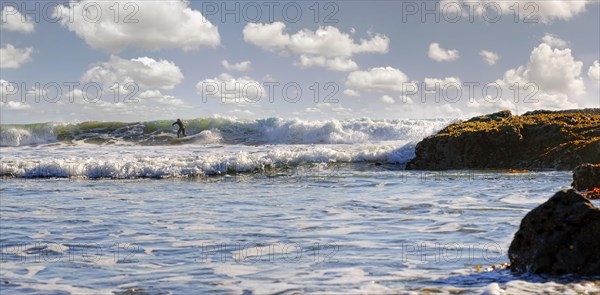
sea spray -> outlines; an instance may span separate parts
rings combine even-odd
[[[186,121],[186,133],[191,137],[184,140],[174,140],[175,130],[170,121],[158,121],[129,123],[121,122],[88,122],[68,124],[62,123],[46,123],[23,125],[0,125],[0,146],[21,146],[38,145],[51,143],[72,144],[155,145],[210,144],[218,142],[224,144],[264,145],[269,144],[346,144],[406,140],[418,140],[448,125],[449,120],[384,120],[378,121],[366,119],[311,121],[296,119],[269,118],[254,120],[239,120],[227,118],[200,118]]]
[[[423,138],[432,134],[447,125],[448,120],[386,120],[378,121],[367,119],[312,121],[293,119],[270,118],[255,120],[238,120],[226,118],[186,120],[188,137],[177,139],[170,121],[159,121],[130,123],[118,122],[86,122],[74,124],[63,124],[1,125],[3,151],[0,155],[0,175],[19,178],[63,178],[120,179],[193,177],[237,173],[262,173],[297,167],[302,169],[316,165],[358,164],[373,165],[377,163],[399,164],[400,168],[413,157],[416,144]]]

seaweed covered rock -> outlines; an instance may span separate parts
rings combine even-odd
[[[585,108],[584,109],[580,109],[558,110],[553,111],[549,110],[539,110],[527,112],[522,115],[527,115],[548,114],[585,114],[600,115],[600,108]]]
[[[508,110],[504,110],[496,113],[475,117],[467,121],[468,122],[481,122],[496,121],[511,117],[512,113]]]
[[[568,274],[589,275],[600,275],[600,231],[600,209],[596,207],[586,198],[574,190],[557,192],[553,197],[527,214],[521,222],[520,228],[515,235],[508,252],[512,271],[557,275]]]
[[[573,177],[573,181],[572,185],[577,191],[587,190],[586,197],[593,199],[600,199],[600,164],[584,164],[579,166],[574,170]]]
[[[477,169],[538,169],[543,168],[571,170],[581,163],[600,163],[600,115],[595,113],[594,108],[583,111],[529,113],[522,116],[512,116],[509,111],[505,111],[485,116],[476,117],[470,120],[451,124],[436,134],[425,139],[416,146],[416,156],[407,165],[407,169],[418,170]]]

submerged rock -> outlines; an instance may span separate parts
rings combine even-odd
[[[585,196],[591,199],[600,199],[600,164],[584,164],[579,166],[574,170],[573,177],[573,181],[572,185],[577,191],[588,190]]]
[[[574,190],[559,192],[543,204],[534,209],[525,216],[510,246],[508,254],[511,264],[511,270],[539,274],[561,275],[566,274],[591,275],[600,275],[600,224],[600,209],[596,207],[586,198]]]
[[[423,140],[416,147],[416,156],[407,165],[407,169],[418,170],[477,169],[541,169],[545,168],[571,170],[581,163],[600,163],[600,115],[591,110],[578,112],[572,111],[566,113],[532,113],[521,116],[511,116],[509,110],[485,116],[476,117],[468,121],[454,123],[434,135]]]

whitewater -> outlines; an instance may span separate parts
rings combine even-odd
[[[404,164],[414,157],[414,147],[419,140],[439,130],[448,124],[450,120],[387,120],[375,121],[368,119],[313,121],[272,118],[245,121],[226,118],[186,120],[187,137],[178,139],[171,121],[162,121],[127,123],[117,122],[87,122],[71,124],[50,123],[23,125],[0,125],[0,145],[2,149],[0,175],[15,177],[75,177],[98,178],[161,178],[218,175],[230,172],[261,172],[299,165],[337,163],[364,163],[368,162]]]
[[[492,267],[508,262],[507,249],[524,215],[572,182],[571,172],[559,171],[524,172],[467,170],[449,171],[405,171],[403,166],[414,156],[418,141],[444,128],[454,120],[384,120],[358,119],[314,121],[276,118],[241,120],[230,118],[203,118],[186,121],[188,137],[177,139],[173,121],[44,123],[24,125],[0,125],[0,208],[1,224],[0,247],[0,288],[4,294],[386,294],[600,294],[600,278],[551,277],[513,273]]]

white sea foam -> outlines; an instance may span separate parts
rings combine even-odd
[[[63,124],[1,125],[0,145],[5,147],[0,157],[0,175],[27,178],[79,177],[96,179],[101,178],[125,179],[138,178],[163,178],[210,175],[221,175],[234,172],[262,172],[308,164],[373,162],[390,163],[405,163],[414,157],[415,147],[418,141],[444,127],[449,121],[433,120],[398,120],[376,121],[365,119],[314,121],[272,118],[249,121],[243,121],[224,118],[211,118],[186,121],[188,137],[176,139],[171,122],[163,121],[136,123],[121,123],[87,122],[76,124]]]
[[[0,175],[24,178],[62,178],[69,177],[126,179],[139,178],[165,178],[195,176],[220,175],[237,172],[248,173],[267,173],[282,169],[291,169],[296,166],[341,163],[368,163],[372,162],[391,163],[407,163],[414,155],[414,142],[394,141],[373,144],[281,145],[258,146],[236,145],[217,146],[213,145],[194,147],[189,145],[164,147],[120,146],[106,146],[99,148],[90,145],[64,147],[58,146],[33,147],[25,151],[20,147],[11,147],[3,148],[0,165]],[[197,135],[196,141],[213,141],[220,136],[210,130]]]
[[[0,128],[0,146],[18,146],[37,145],[50,143],[56,141],[56,137],[53,132],[53,125],[49,124],[42,127],[35,128],[20,128],[16,127],[12,128]]]
[[[449,120],[384,120],[378,121],[367,119],[312,121],[293,119],[269,118],[250,121],[237,120],[226,118],[209,118],[207,119],[194,119],[186,122],[186,131],[189,137],[181,140],[174,139],[175,129],[169,121],[158,121],[133,123],[115,122],[89,122],[68,124],[48,123],[25,125],[0,125],[0,146],[26,146],[60,142],[64,144],[74,144],[80,142],[98,144],[174,145],[187,144],[209,144],[219,142],[225,144],[340,144],[362,143],[376,141],[419,140],[448,125]]]

